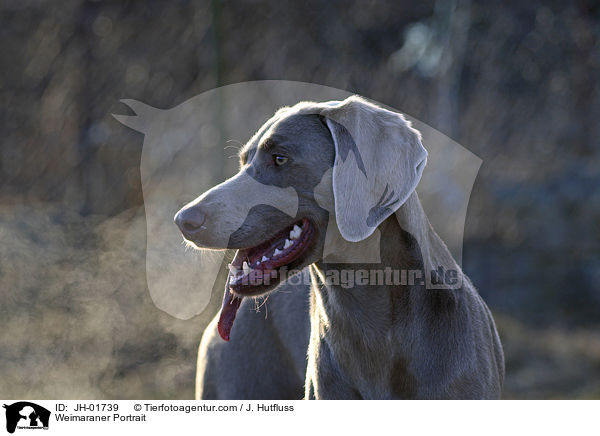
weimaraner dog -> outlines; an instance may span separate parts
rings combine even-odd
[[[499,399],[504,377],[503,351],[491,313],[428,221],[415,191],[428,157],[418,132],[400,115],[355,96],[345,100],[322,103],[305,102],[278,110],[240,150],[240,173],[205,193],[176,213],[175,221],[186,239],[200,248],[238,249],[231,263],[221,311],[205,330],[199,350],[196,395],[202,399],[434,399]],[[260,312],[254,311],[257,296],[269,296]]]

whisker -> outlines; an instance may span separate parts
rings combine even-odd
[[[224,149],[231,148],[233,148],[237,150],[241,149],[244,145],[244,144],[237,140],[233,139],[230,139],[225,142],[228,143],[233,142],[237,144],[239,146],[233,145],[228,145],[224,147]]]
[[[260,305],[260,306],[257,307],[257,312],[260,311],[260,308],[265,305],[269,297],[269,295],[265,296],[267,297],[264,297],[263,301]],[[267,310],[267,306],[265,306],[266,311]]]

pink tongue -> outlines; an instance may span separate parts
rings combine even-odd
[[[229,289],[229,278],[226,283],[220,316],[218,323],[218,331],[223,340],[228,341],[230,340],[230,333],[233,326],[236,315],[242,301],[242,297],[232,295]]]
[[[229,286],[231,278],[231,273],[229,273],[226,281],[224,294],[220,316],[218,323],[218,330],[219,334],[223,340],[228,341],[230,340],[230,333],[234,323],[236,315],[242,301],[243,297],[232,295]],[[243,256],[238,249],[231,263],[238,265],[241,265],[239,257]]]

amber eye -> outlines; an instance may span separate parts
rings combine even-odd
[[[277,166],[281,166],[287,163],[288,159],[287,157],[280,155],[273,155],[273,158],[274,162]]]

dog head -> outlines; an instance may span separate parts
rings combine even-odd
[[[353,243],[363,241],[373,234],[379,224],[397,210],[416,189],[428,156],[421,143],[420,136],[400,114],[386,110],[358,97],[351,97],[345,100],[323,103],[304,102],[288,108],[281,109],[265,123],[240,151],[240,171],[232,178],[206,192],[178,212],[174,219],[186,239],[200,247],[216,249],[233,248],[238,250],[231,264],[224,304],[233,305],[236,296],[257,296],[273,290],[291,271],[298,270],[322,258],[331,214],[335,215],[336,229],[345,241]]]

